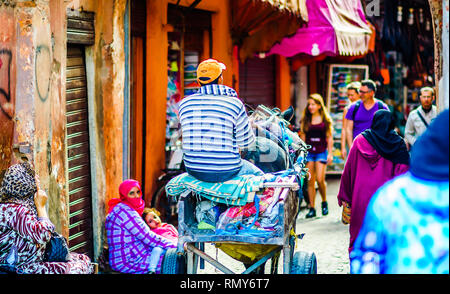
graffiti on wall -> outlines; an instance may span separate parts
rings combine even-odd
[[[37,93],[42,102],[46,101],[49,95],[50,87],[51,63],[51,59],[50,50],[48,46],[44,45],[40,45],[36,48],[35,61],[35,71],[36,85]]]
[[[11,74],[12,56],[12,52],[8,49],[0,48],[0,110],[10,119],[12,119],[14,111],[13,103],[12,105],[11,101]]]

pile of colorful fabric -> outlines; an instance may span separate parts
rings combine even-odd
[[[284,146],[284,150],[289,158],[288,160],[294,161],[300,153],[299,150],[307,150],[308,146],[304,143],[296,132],[291,131],[288,127],[291,123],[279,117],[280,114],[274,109],[269,109],[263,105],[259,105],[249,118],[257,127],[255,130],[256,135],[268,138],[276,142],[280,145]]]
[[[260,236],[266,237],[273,234],[279,221],[279,207],[281,204],[280,196],[283,188],[277,188],[271,187],[263,188],[267,182],[280,183],[286,182],[286,173],[282,174],[266,174],[262,176],[249,175],[236,177],[228,181],[221,183],[213,183],[200,181],[191,176],[186,172],[170,180],[166,187],[166,192],[169,197],[184,197],[191,194],[199,200],[195,212],[198,225],[198,229],[208,229],[215,230],[215,234],[220,235],[237,235]]]
[[[279,222],[279,207],[282,203],[279,198],[282,189],[278,188],[265,188],[262,194],[257,194],[252,202],[240,207],[237,206],[228,208],[225,212],[221,214],[216,225],[216,234],[229,235],[268,236],[273,234]],[[282,178],[278,177],[276,182],[283,182]]]
[[[263,188],[264,180],[264,176],[259,176],[247,175],[235,177],[228,181],[220,183],[202,182],[187,173],[183,173],[169,181],[169,182],[166,186],[166,195],[173,197],[177,197],[187,192],[191,191],[199,195],[212,201],[228,205],[239,206],[244,205],[249,202],[252,202],[256,192]]]

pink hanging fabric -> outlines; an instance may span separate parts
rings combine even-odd
[[[329,10],[325,0],[310,0],[306,2],[308,14],[308,21],[307,25],[297,30],[296,34],[294,36],[285,38],[279,43],[273,46],[267,55],[278,54],[287,57],[291,57],[300,53],[316,56],[325,53],[335,56],[338,51],[337,46],[336,34],[332,25],[331,24],[331,18]]]

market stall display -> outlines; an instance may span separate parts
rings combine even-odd
[[[198,52],[192,51],[186,51],[184,57],[184,96],[186,96],[194,94],[198,91],[199,87],[199,85],[197,81],[197,76],[196,72],[199,62],[199,56]]]
[[[349,103],[346,86],[355,81],[361,81],[368,78],[368,66],[364,65],[331,64],[329,67],[327,94],[327,108],[333,121],[333,126],[334,130],[333,135],[334,144],[333,149],[333,162],[327,166],[327,174],[341,174],[344,168],[345,161],[341,156],[341,139],[342,133],[343,113],[344,109]]]

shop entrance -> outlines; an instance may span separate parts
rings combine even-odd
[[[88,99],[85,46],[94,44],[94,13],[73,11],[69,10],[67,14],[67,56],[66,79],[66,113],[67,145],[69,210],[69,234],[68,243],[70,251],[88,255],[91,259],[93,256],[92,192],[91,179],[90,149],[89,128]]]
[[[270,107],[276,107],[275,66],[275,56],[270,56],[264,59],[256,58],[247,59],[244,63],[240,63],[239,68],[239,97],[247,104],[254,108],[261,104]]]
[[[376,28],[377,39],[374,53],[367,55],[365,62],[370,68],[370,78],[380,83],[377,95],[391,107],[397,118],[397,126],[401,135],[403,135],[405,123],[409,113],[419,105],[419,91],[421,87],[428,86],[435,87],[437,84],[434,64],[435,56],[433,25],[433,18],[428,0],[381,0],[380,5],[380,15],[367,18]]]
[[[145,50],[146,46],[146,13],[147,9],[145,0],[138,1],[130,1],[131,5],[131,51],[130,58],[131,66],[130,70],[131,84],[130,90],[131,94],[130,111],[131,115],[130,119],[131,129],[130,135],[131,165],[131,178],[135,179],[141,183],[143,192],[145,190],[145,161],[144,146],[146,130],[145,117],[144,113],[146,108],[146,101],[145,96],[146,88],[145,84],[146,76],[146,72],[145,68],[146,58]]]
[[[166,139],[166,167],[173,169],[180,168],[180,161],[175,158],[180,156],[181,132],[177,115],[178,111],[178,105],[183,97],[196,93],[199,88],[196,72],[199,62],[206,59],[211,58],[212,44],[211,12],[169,4],[168,9],[168,23],[173,27],[173,31],[168,34],[169,47],[168,54],[168,67],[167,112]]]
[[[92,203],[89,137],[88,116],[87,82],[86,77],[86,70],[83,46],[68,45],[67,52],[67,67],[66,74],[67,78],[66,89],[66,109],[67,131],[67,149],[69,192],[69,247],[70,251],[86,254],[92,258]]]
[[[147,136],[158,136],[155,140],[160,141],[160,133],[155,134],[154,130],[149,129],[148,122],[152,120],[151,113],[145,111],[152,107],[148,103],[154,99],[159,99],[155,102],[159,107],[162,103],[166,103],[166,132],[164,149],[165,153],[165,168],[178,168],[179,165],[169,165],[173,153],[179,146],[179,124],[177,116],[178,110],[178,104],[183,97],[194,93],[199,89],[196,79],[196,69],[200,61],[211,57],[212,46],[211,12],[195,9],[193,5],[189,7],[183,7],[178,5],[168,4],[167,11],[167,38],[168,44],[167,61],[167,90],[164,96],[156,96],[148,97],[151,90],[146,86],[149,75],[153,74],[148,71],[148,63],[152,58],[146,55],[152,45],[147,43],[149,33],[147,27],[152,18],[147,13],[147,1],[143,0],[130,1],[131,5],[130,25],[131,29],[130,47],[131,107],[130,115],[131,131],[130,145],[131,153],[131,177],[141,182],[142,188],[145,193],[146,201],[150,201],[161,184],[157,179],[165,171],[156,169],[154,164],[150,166],[149,156],[163,157],[159,155],[147,154],[149,147],[144,143],[152,139]],[[160,158],[153,157],[151,162],[160,162]],[[158,117],[162,114],[158,113]]]

